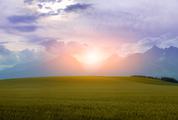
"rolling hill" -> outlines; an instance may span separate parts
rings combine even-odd
[[[162,120],[178,120],[178,84],[170,83],[154,79],[134,77],[47,77],[45,78],[34,78],[18,79],[0,80],[0,119],[3,120],[60,120],[129,120],[146,120],[144,119],[155,120],[159,119]]]

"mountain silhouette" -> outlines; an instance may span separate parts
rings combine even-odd
[[[113,56],[107,59],[105,63],[101,69],[98,73],[102,73],[104,75],[145,75],[158,77],[162,77],[166,76],[169,77],[173,77],[178,78],[178,48],[174,47],[171,46],[171,47],[163,49],[156,46],[153,46],[152,48],[143,53],[139,53],[133,54],[121,59],[115,60],[117,64],[111,66],[114,66],[112,67],[108,67],[111,62],[112,64]]]
[[[75,75],[81,75],[81,74],[83,71],[83,69],[79,62],[73,57],[69,55],[65,54],[67,55],[61,55],[55,58],[55,59],[44,61],[46,60],[39,61],[35,61],[22,64],[18,64],[12,68],[7,69],[2,71],[0,71],[0,78],[15,78],[30,77],[34,77],[51,76],[57,76],[62,75],[60,76]]]
[[[98,75],[112,76],[129,75],[143,75],[159,77],[173,77],[178,79],[178,48],[172,46],[168,48],[160,48],[156,46],[153,46],[152,48],[143,53],[135,53],[123,58],[118,56],[117,54],[114,54],[104,61],[102,65],[98,71],[91,74]],[[46,61],[44,60],[40,61],[36,61],[17,65],[12,68],[6,69],[7,70],[0,71],[0,78],[11,78],[28,77],[55,76],[65,76],[69,75],[73,76],[86,75],[86,71],[83,67],[80,62],[78,62],[75,58],[70,55],[66,54],[62,54],[54,59]]]

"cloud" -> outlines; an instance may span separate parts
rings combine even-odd
[[[178,36],[172,36],[168,34],[164,35],[163,35],[155,37],[150,37],[144,38],[133,43],[129,42],[131,43],[124,43],[120,45],[118,50],[118,54],[122,56],[126,56],[130,54],[137,53],[142,53],[146,51],[154,46],[158,46],[160,48],[169,48],[170,46],[177,47],[178,47]]]
[[[43,59],[43,52],[41,52],[33,50],[25,49],[26,50],[19,51],[17,54],[17,55],[19,59],[19,63],[26,63],[34,61],[39,61],[37,60]]]
[[[9,55],[11,52],[2,45],[0,45],[0,55]]]
[[[37,1],[29,0],[24,0],[24,2],[27,6],[27,7],[32,9],[30,10],[35,10],[38,15],[43,16],[53,16],[60,15],[62,12],[63,14],[63,12],[66,7],[66,6],[71,5],[77,2],[74,0],[35,0]]]
[[[33,3],[33,0],[24,0],[24,3],[31,4]]]
[[[28,9],[24,6],[23,0],[15,1],[17,0],[11,0],[3,2],[0,6],[0,7],[1,12],[4,8],[5,9],[3,13],[4,14],[1,14],[0,18],[2,17],[1,21],[0,22],[0,29],[5,31],[7,33],[11,33],[12,36],[18,32],[33,32],[39,28],[37,24],[38,17],[37,13],[36,15],[33,11],[26,10]]]
[[[9,22],[10,22],[14,24],[23,23],[33,23],[37,21],[38,17],[34,15],[16,15],[8,17]]]
[[[3,45],[9,43],[6,41],[2,41],[1,43],[0,41],[0,45]]]
[[[49,39],[47,38],[45,39],[39,43],[39,44],[43,46],[48,50],[49,50],[53,47],[58,48],[59,47],[60,49],[62,45],[63,47],[64,43],[65,42],[60,42],[54,39]]]
[[[149,48],[155,45],[161,48],[167,48],[171,46],[178,47],[178,36],[171,36],[168,34],[164,35],[163,35],[156,37],[148,37],[143,39],[138,42],[138,44],[139,44],[145,47],[145,48]]]
[[[65,11],[68,12],[74,12],[80,10],[85,10],[89,8],[91,8],[92,4],[86,4],[82,3],[84,4],[78,3],[76,4],[70,5],[65,8]]]
[[[63,0],[37,0],[35,1],[42,2],[53,2],[53,3],[57,2],[61,2]],[[32,4],[34,1],[35,0],[24,0],[24,3]]]
[[[40,17],[36,15],[14,15],[7,17],[7,19],[10,23],[3,27],[6,29],[3,29],[9,31],[7,32],[11,31],[12,33],[16,33],[12,31],[15,31],[13,30],[20,32],[33,32],[35,31],[40,27],[36,24],[38,24],[37,21]]]
[[[32,32],[36,31],[39,27],[34,25],[24,25],[20,26],[14,26],[11,28],[20,32]]]
[[[43,54],[37,51],[33,50],[26,49],[21,51],[12,51],[6,48],[5,46],[1,45],[0,46],[0,70],[1,70],[12,67],[18,64],[27,63],[32,61],[36,61],[43,58]]]
[[[54,44],[59,40],[56,40],[60,38],[54,38],[50,37],[52,38],[43,36],[35,35],[33,36],[27,36],[28,40],[28,42],[33,43],[44,46],[48,47],[47,46],[49,45]]]
[[[10,67],[11,67],[16,64],[18,60],[14,52],[11,51],[6,48],[2,45],[0,45],[0,70]]]
[[[29,37],[28,42],[38,44],[38,45],[43,47],[45,51],[46,52],[47,52],[54,55],[55,56],[60,56],[58,55],[66,53],[71,54],[78,54],[85,51],[88,46],[87,44],[82,44],[79,42],[74,41],[70,41],[66,42],[66,41],[59,38],[51,38],[47,37],[33,36],[34,37],[30,36]]]
[[[178,6],[178,1],[174,0],[171,1],[167,0],[162,1],[160,0],[156,1],[156,2],[152,0],[149,1],[141,0],[132,1],[128,0],[119,0],[117,1],[113,0],[109,1],[109,4],[107,4],[107,0],[98,0],[96,1],[92,1],[95,5],[95,9],[86,14],[87,20],[91,26],[95,26],[97,27],[94,27],[100,31],[105,31],[109,34],[115,35],[122,34],[127,34],[125,35],[126,37],[130,33],[140,37],[155,36],[159,36],[163,34],[170,33],[174,34],[172,35],[177,35],[176,31],[178,30],[177,26],[178,24],[176,21],[178,20],[178,15],[176,11],[175,11]]]
[[[162,46],[166,46],[177,45],[176,40],[178,28],[175,26],[178,26],[178,14],[176,11],[178,4],[177,0],[156,0],[158,1],[151,0],[147,1],[143,0],[137,0],[133,1],[127,0],[110,0],[108,3],[108,0],[48,0],[10,0],[2,2],[0,6],[0,10],[3,11],[0,17],[0,29],[1,39],[9,42],[5,44],[8,48],[17,49],[26,49],[31,48],[31,44],[33,49],[37,46],[42,46],[47,49],[53,49],[49,46],[54,46],[60,44],[65,44],[64,47],[70,41],[75,41],[75,42],[91,44],[98,46],[103,45],[103,46],[113,42],[115,48],[120,50],[119,46],[122,44],[130,44],[134,43],[142,45],[145,47],[154,44]],[[164,38],[159,36],[164,35],[170,33],[172,38]],[[30,42],[30,38],[35,36],[42,36],[36,38]],[[80,13],[75,15],[75,12]],[[66,49],[70,49],[67,46]],[[142,47],[139,48],[143,49]]]

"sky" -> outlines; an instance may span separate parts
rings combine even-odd
[[[82,60],[81,56],[87,52],[93,50],[102,51],[102,57],[106,57],[115,54],[122,56],[138,52],[143,52],[155,45],[162,48],[166,48],[170,46],[178,47],[178,11],[177,13],[178,4],[178,0],[131,0],[66,0],[0,0],[0,9],[1,13],[0,20],[0,70],[6,68],[11,67],[17,64],[34,60],[41,58],[46,59],[57,56],[61,54],[71,54],[81,60]]]

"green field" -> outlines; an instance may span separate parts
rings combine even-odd
[[[46,78],[37,78],[4,80],[0,80],[0,120],[178,120],[178,84],[169,83],[154,79],[131,77],[50,77]]]

